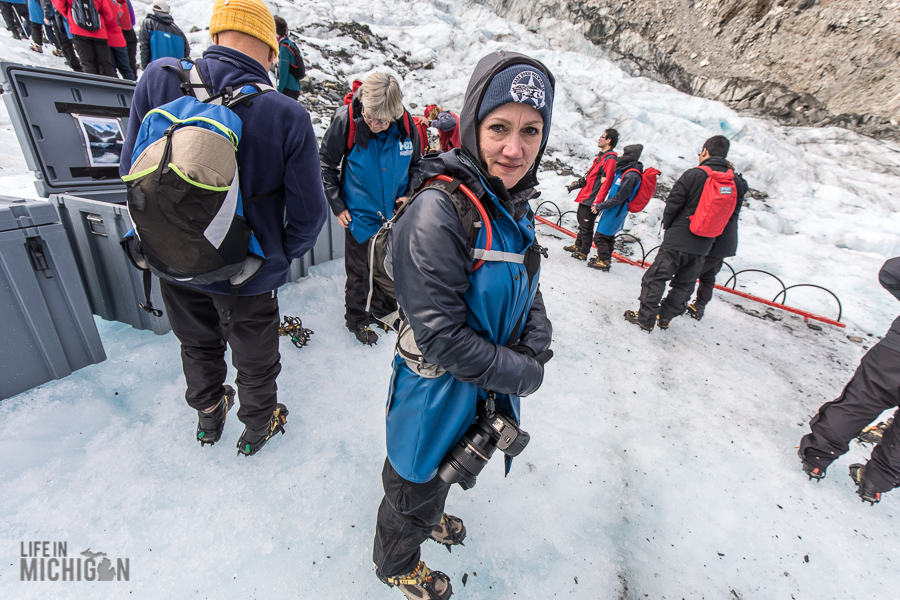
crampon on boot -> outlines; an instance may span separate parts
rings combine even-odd
[[[215,406],[211,411],[198,411],[197,440],[201,443],[201,447],[207,444],[213,445],[221,439],[227,414],[234,403],[235,391],[231,386],[225,385],[223,398]]]
[[[565,246],[563,247],[563,251],[568,252],[573,252],[581,250],[578,246],[573,244],[574,245]]]
[[[641,329],[648,332],[652,332],[653,326],[647,328],[640,322],[638,312],[629,310],[624,313],[624,319],[630,323],[636,324],[641,327]]]
[[[452,594],[452,587],[448,576],[439,571],[432,571],[425,565],[424,561],[420,561],[413,572],[405,576],[393,577],[386,577],[378,576],[381,581],[392,587],[398,587],[409,600],[448,600]]]
[[[657,316],[657,326],[662,330],[667,330],[670,326],[671,320],[662,318],[659,316]]]
[[[863,430],[857,438],[858,443],[866,443],[877,444],[881,442],[884,432],[893,422],[893,417],[886,422],[880,422],[875,425],[867,427]]]
[[[588,261],[587,265],[588,267],[607,272],[610,270],[611,266],[609,262],[601,260],[599,257],[595,256]]]
[[[455,545],[464,545],[463,541],[466,536],[466,529],[462,520],[457,517],[444,513],[440,523],[431,531],[430,538],[434,541],[443,545],[451,552],[451,547]]]
[[[800,457],[803,471],[808,475],[810,480],[816,480],[817,482],[826,477],[826,468],[816,467],[810,462],[798,451],[798,456]]]
[[[378,336],[369,326],[363,325],[359,325],[356,329],[352,330],[358,341],[362,344],[368,346],[373,346],[377,344]]]
[[[705,309],[705,305],[696,302],[690,303],[686,306],[686,313],[692,318],[698,321],[702,319]]]
[[[245,429],[237,444],[238,453],[247,456],[252,456],[260,450],[273,435],[277,432],[284,434],[284,426],[289,412],[284,405],[278,403],[268,424],[261,428],[255,430]]]
[[[865,479],[865,467],[861,464],[852,464],[849,468],[851,477],[857,485],[857,494],[863,502],[869,502],[872,506],[876,503],[880,502],[881,493],[875,491],[873,484],[869,481]]]
[[[587,259],[587,255],[582,252],[578,250],[576,250],[571,253],[571,257],[576,259],[582,261]]]

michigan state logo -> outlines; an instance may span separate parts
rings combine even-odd
[[[545,91],[543,82],[540,76],[536,72],[530,71],[523,71],[514,78],[510,90],[510,94],[515,102],[528,104],[539,110],[545,106]]]

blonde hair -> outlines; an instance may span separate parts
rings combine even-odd
[[[392,121],[400,118],[403,114],[402,94],[398,81],[391,74],[376,72],[368,76],[360,88],[360,97],[364,108],[369,117],[377,120]]]

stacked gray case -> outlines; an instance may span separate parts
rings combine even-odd
[[[52,205],[42,201],[17,199],[0,196],[0,332],[0,399],[10,397],[54,379],[64,377],[83,367],[104,361],[106,357],[69,244],[67,236]]]
[[[127,130],[134,84],[124,80],[0,62],[0,83],[5,103],[29,168],[35,173],[37,192],[57,206],[94,313],[105,319],[126,323],[136,328],[163,334],[171,329],[166,317],[156,318],[138,307],[144,299],[142,273],[133,267],[119,245],[119,240],[132,226],[127,212],[125,186],[119,177],[117,163],[103,163],[110,158],[108,154],[91,155],[88,127],[82,124],[92,119],[118,124],[123,133]],[[344,256],[343,230],[331,214],[312,252],[291,264],[290,282],[306,276],[309,266]],[[158,281],[154,276],[152,303],[162,309]],[[101,148],[111,144],[97,144]]]

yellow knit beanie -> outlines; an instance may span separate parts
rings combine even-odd
[[[215,0],[209,30],[211,37],[225,31],[237,31],[255,37],[270,46],[277,55],[279,51],[274,19],[269,9],[263,0]]]

